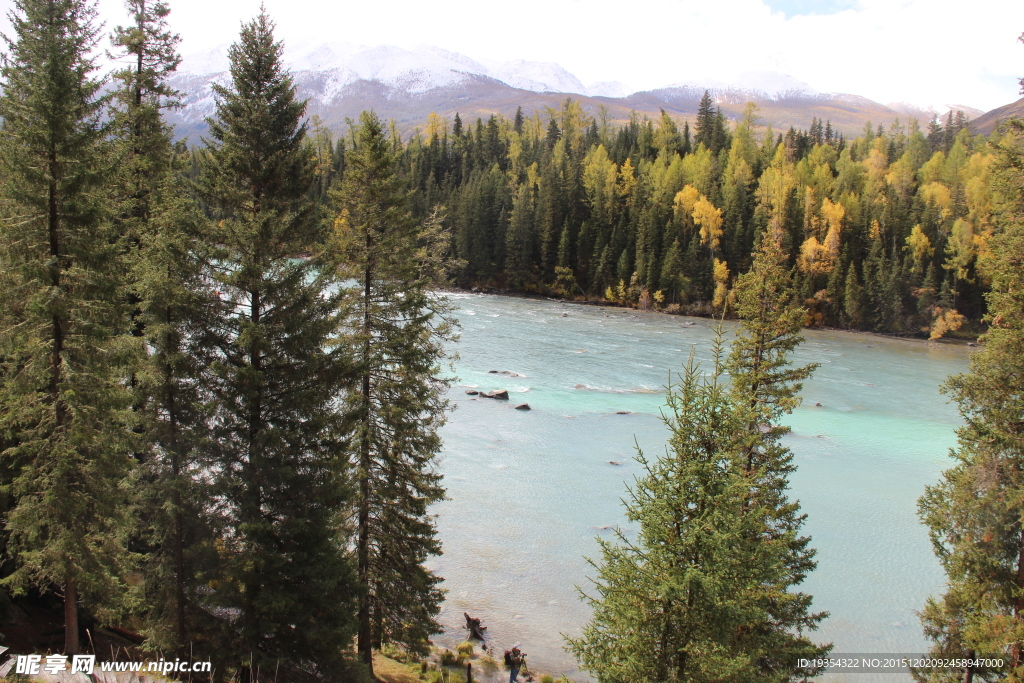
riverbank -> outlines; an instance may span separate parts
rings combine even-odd
[[[426,658],[417,658],[395,648],[385,647],[382,651],[374,652],[374,674],[381,683],[470,683],[502,683],[508,679],[508,670],[501,662],[504,655],[480,642],[464,641],[453,650],[434,646]],[[532,670],[528,665],[525,671],[520,671],[519,680],[526,683],[575,683],[572,679]]]
[[[660,305],[653,301],[647,306],[625,302],[610,301],[604,298],[568,297],[553,296],[549,294],[502,289],[487,287],[474,286],[469,288],[455,287],[443,287],[439,291],[456,292],[462,294],[484,294],[530,300],[555,302],[661,314],[669,316],[691,317],[709,320],[718,320],[719,318],[709,304],[699,303],[683,307],[676,304]],[[899,333],[827,326],[809,325],[803,330],[868,334],[886,338],[911,339],[929,342],[948,342],[959,343],[969,346],[978,346],[978,338],[987,331],[986,327],[971,327],[948,331],[939,339],[930,339],[926,331]],[[739,321],[735,316],[729,315],[724,318],[728,321]]]

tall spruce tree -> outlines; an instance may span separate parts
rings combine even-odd
[[[178,95],[166,82],[180,60],[175,47],[180,39],[167,28],[168,5],[155,0],[126,0],[134,23],[116,28],[112,39],[124,66],[116,71],[111,120],[119,171],[114,186],[117,231],[121,234],[132,278],[133,333],[144,337],[150,353],[134,377],[136,424],[149,446],[141,455],[134,488],[139,526],[134,542],[145,554],[139,609],[145,614],[149,642],[169,651],[184,649],[195,623],[197,596],[197,557],[212,552],[212,539],[208,522],[211,497],[201,472],[207,464],[201,458],[208,417],[201,391],[201,375],[211,358],[201,341],[209,320],[210,298],[202,270],[205,243],[195,205],[183,189],[184,181],[172,143],[172,131],[162,118],[162,110],[176,106]]]
[[[791,367],[789,357],[798,342],[803,309],[790,309],[791,287],[777,241],[765,235],[751,271],[738,279],[736,307],[744,321],[724,363],[720,339],[715,343],[713,372],[707,377],[690,361],[677,387],[669,387],[667,421],[671,434],[667,455],[653,464],[639,455],[647,474],[630,493],[626,516],[641,525],[636,542],[619,535],[618,543],[602,543],[603,563],[598,567],[597,596],[589,599],[595,614],[581,638],[568,640],[574,655],[603,683],[637,683],[649,681],[795,681],[819,671],[800,667],[799,660],[827,654],[831,646],[815,645],[803,632],[814,630],[826,614],[809,612],[811,596],[790,590],[815,567],[808,537],[798,536],[804,519],[797,503],[787,500],[788,474],[793,470],[791,454],[779,441],[787,431],[777,420],[798,405],[799,382],[810,374],[812,367]]]
[[[345,411],[348,418],[357,493],[354,510],[358,575],[360,587],[358,650],[361,660],[372,669],[372,649],[384,643],[394,643],[417,653],[425,653],[429,634],[441,631],[435,620],[442,598],[441,579],[422,567],[427,557],[441,553],[433,519],[426,513],[429,505],[444,498],[444,490],[433,462],[442,444],[437,430],[445,422],[448,403],[443,397],[449,382],[440,375],[446,356],[444,344],[454,338],[447,301],[429,291],[417,258],[420,229],[409,212],[403,181],[396,174],[396,154],[375,113],[362,113],[345,179],[335,197],[339,211],[336,226],[340,252],[357,286],[350,293],[349,342],[355,357],[357,381],[346,394]]]
[[[14,478],[3,483],[14,502],[5,524],[17,570],[4,581],[18,592],[31,585],[63,596],[65,620],[65,652],[79,652],[78,604],[81,599],[93,611],[108,605],[120,594],[128,556],[123,544],[127,524],[122,483],[131,469],[127,377],[139,346],[120,333],[127,329],[118,241],[110,224],[106,188],[112,177],[109,149],[100,123],[102,82],[94,77],[95,7],[84,0],[15,0],[11,16],[14,31],[0,69],[3,83],[0,104],[0,196],[2,215],[0,234],[0,291],[3,297],[0,328],[0,424],[7,446],[2,456]]]
[[[999,187],[1007,202],[991,244],[992,254],[983,266],[992,283],[987,297],[989,330],[982,338],[984,347],[972,357],[969,372],[950,378],[944,389],[957,403],[966,424],[958,430],[958,446],[952,453],[957,463],[944,473],[941,483],[928,487],[919,502],[919,514],[929,529],[933,547],[949,579],[943,596],[929,599],[920,616],[926,635],[936,643],[931,650],[936,656],[962,658],[1003,655],[1008,665],[998,670],[925,670],[914,672],[919,681],[1024,680],[1024,421],[1024,243],[1024,122],[1013,120],[1000,142]]]
[[[792,307],[792,281],[780,243],[768,233],[763,235],[750,270],[736,279],[736,312],[742,321],[725,367],[731,378],[730,400],[743,427],[738,443],[737,459],[747,487],[740,515],[753,518],[746,526],[757,530],[753,535],[745,531],[736,539],[736,550],[756,565],[760,577],[752,591],[746,595],[750,621],[737,639],[737,647],[755,657],[763,680],[789,681],[798,672],[797,660],[816,657],[828,652],[831,646],[818,646],[803,634],[815,630],[827,614],[810,612],[812,596],[792,590],[816,567],[809,537],[799,535],[806,515],[800,514],[798,502],[788,500],[789,474],[795,470],[792,453],[780,441],[790,430],[779,421],[799,405],[802,383],[818,365],[793,366],[791,355],[804,338],[800,335],[806,309]]]
[[[665,456],[651,463],[640,453],[637,458],[646,473],[630,491],[626,509],[627,519],[640,525],[635,542],[618,530],[616,543],[599,539],[603,556],[595,583],[598,595],[587,598],[594,615],[579,639],[569,639],[569,647],[584,669],[595,674],[600,683],[756,681],[749,660],[731,646],[746,617],[742,597],[750,576],[748,559],[734,552],[733,544],[750,518],[738,515],[747,486],[734,461],[736,438],[743,431],[728,400],[728,387],[723,383],[721,342],[715,352],[713,372],[706,374],[692,356],[677,384],[669,386],[665,418],[671,434]]]
[[[214,400],[210,453],[226,529],[222,538],[224,567],[209,602],[237,611],[237,618],[224,625],[231,630],[229,648],[242,680],[274,676],[278,667],[326,675],[342,663],[343,650],[353,635],[354,590],[342,532],[344,455],[337,400],[349,371],[344,348],[335,341],[341,314],[338,274],[321,249],[322,223],[315,218],[311,199],[315,166],[312,147],[304,143],[306,128],[302,121],[306,103],[295,99],[295,85],[281,64],[283,45],[274,41],[272,21],[263,13],[242,27],[240,38],[230,49],[231,86],[215,86],[217,108],[210,129],[199,188],[214,215],[210,241],[222,246],[207,272],[220,308],[203,341],[214,351],[207,388]],[[298,260],[296,255],[315,250],[312,259]]]

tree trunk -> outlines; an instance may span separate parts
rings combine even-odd
[[[1022,529],[1018,541],[1019,548],[1018,553],[1018,563],[1016,575],[1016,582],[1017,596],[1014,601],[1014,615],[1015,619],[1018,623],[1024,620],[1024,529]],[[1011,645],[1011,669],[1015,669],[1024,665],[1024,643],[1018,640]]]
[[[68,578],[65,584],[64,594],[65,634],[65,652],[68,656],[79,654],[79,646],[77,596],[77,587],[74,579]]]
[[[164,364],[164,379],[167,392],[166,406],[167,410],[169,431],[168,443],[171,459],[173,481],[172,502],[174,507],[173,556],[175,575],[175,624],[177,647],[184,655],[184,645],[187,637],[185,618],[185,573],[183,547],[184,524],[181,506],[180,478],[181,474],[181,458],[179,453],[177,413],[172,371],[168,362]],[[168,353],[172,342],[170,333],[165,333],[164,351]],[[168,326],[173,322],[169,307],[165,312],[165,322]]]
[[[973,683],[974,671],[974,667],[969,665],[965,668],[962,683]],[[976,654],[973,650],[968,652],[967,657],[969,659],[975,659]]]
[[[357,550],[358,580],[361,587],[358,616],[358,637],[357,646],[359,657],[373,676],[371,619],[370,608],[369,525],[371,449],[370,444],[370,431],[371,389],[369,363],[370,359],[370,339],[371,319],[370,310],[372,267],[368,265],[364,273],[364,309],[363,332],[364,336],[363,359],[362,393],[363,407],[360,458],[360,508],[358,514],[358,546]],[[367,253],[371,253],[372,238],[368,230],[366,235]]]

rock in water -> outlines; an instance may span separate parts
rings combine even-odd
[[[464,392],[468,395],[474,395],[474,396],[479,394],[479,392],[475,390],[466,390],[466,392]]]
[[[516,411],[517,410],[523,410],[528,411],[532,409],[528,403],[523,403],[515,406]]]
[[[509,398],[508,391],[503,389],[504,390],[496,390],[489,392],[485,395],[490,398],[502,400],[508,400]]]

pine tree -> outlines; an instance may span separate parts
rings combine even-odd
[[[344,455],[337,399],[350,372],[346,348],[335,340],[342,316],[337,269],[318,244],[325,238],[310,199],[316,178],[312,147],[303,143],[307,127],[301,122],[306,103],[295,99],[295,85],[281,64],[283,45],[274,41],[272,21],[263,13],[242,27],[240,39],[230,47],[231,87],[215,86],[217,106],[210,130],[199,189],[213,214],[210,242],[221,245],[207,272],[219,310],[202,342],[214,351],[207,389],[214,400],[210,453],[227,531],[222,538],[223,567],[208,601],[238,612],[230,627],[228,648],[243,680],[288,667],[325,675],[340,664],[344,645],[353,635],[354,594],[341,528],[345,492],[343,488]],[[298,253],[317,251],[310,260],[295,259]]]
[[[166,3],[129,0],[128,6],[135,23],[114,29],[113,42],[129,62],[113,75],[119,87],[113,93],[112,129],[117,147],[116,226],[123,239],[132,282],[133,333],[144,337],[150,352],[134,377],[137,430],[144,434],[149,449],[140,454],[141,463],[134,486],[139,523],[136,542],[145,552],[140,601],[150,642],[171,651],[182,650],[197,627],[192,618],[201,613],[198,607],[198,556],[212,554],[212,535],[209,522],[210,495],[201,475],[206,463],[199,458],[206,435],[207,414],[200,389],[202,372],[211,359],[200,342],[206,329],[210,299],[201,269],[203,240],[194,204],[183,191],[182,163],[173,148],[170,127],[162,121],[161,110],[176,107],[178,95],[166,82],[180,61],[176,48],[179,38],[168,29]]]
[[[816,629],[827,613],[810,613],[811,595],[791,591],[816,567],[809,537],[798,535],[806,516],[799,513],[799,503],[788,500],[789,476],[795,469],[792,453],[780,441],[790,430],[778,421],[799,405],[801,384],[815,370],[816,364],[793,367],[789,356],[803,340],[800,334],[806,310],[790,306],[792,285],[780,244],[767,233],[762,239],[750,271],[738,277],[736,287],[736,314],[743,320],[724,369],[731,375],[730,398],[744,427],[739,443],[740,464],[747,486],[741,515],[755,517],[757,534],[744,534],[737,542],[738,550],[756,564],[761,578],[748,597],[752,617],[738,645],[746,652],[757,653],[765,680],[792,680],[798,658],[813,658],[827,652],[831,646],[816,646],[802,633]]]
[[[692,356],[677,383],[669,387],[664,420],[671,431],[665,456],[649,462],[641,452],[636,457],[646,473],[627,494],[626,519],[640,526],[635,542],[618,529],[616,543],[599,539],[603,560],[597,565],[596,597],[583,596],[593,609],[593,616],[579,639],[568,639],[569,648],[585,670],[594,673],[600,683],[646,683],[650,681],[755,681],[749,659],[731,646],[747,615],[737,600],[751,578],[746,558],[735,554],[732,545],[749,519],[737,515],[747,487],[732,458],[736,436],[742,429],[728,400],[719,347],[716,351],[713,372],[707,377]]]
[[[851,263],[848,269],[845,284],[843,313],[848,326],[854,329],[860,329],[864,323],[863,306],[864,291],[857,278],[857,270],[855,264]]]
[[[709,149],[713,149],[716,127],[716,112],[711,95],[706,89],[699,103],[696,118],[694,141],[694,147],[703,144]]]
[[[934,549],[948,576],[948,588],[942,597],[929,599],[921,615],[926,635],[934,641],[933,654],[957,657],[1004,655],[1008,666],[998,671],[920,671],[915,674],[920,681],[1024,680],[1024,454],[1024,382],[1024,226],[1024,176],[1021,171],[1024,154],[1024,124],[1015,120],[1000,144],[999,185],[1009,204],[991,244],[991,256],[984,266],[992,283],[988,298],[990,328],[983,338],[983,349],[971,358],[970,372],[952,377],[943,388],[957,403],[966,424],[958,430],[958,447],[952,454],[958,463],[944,473],[941,483],[928,487],[919,502],[919,513],[930,532]]]
[[[0,330],[0,428],[9,446],[2,455],[14,479],[3,483],[14,502],[6,527],[17,570],[4,581],[18,592],[30,585],[63,594],[66,654],[79,652],[78,602],[81,598],[93,611],[110,605],[120,593],[128,558],[123,542],[127,524],[122,483],[130,470],[129,394],[124,382],[140,348],[129,337],[117,335],[127,328],[117,237],[111,228],[105,192],[113,173],[101,119],[102,100],[91,54],[96,42],[95,7],[81,0],[16,0],[11,15],[14,35],[0,69],[3,81],[0,99],[0,196],[3,212],[0,233],[0,289],[3,293]]]
[[[825,613],[810,613],[811,596],[790,590],[816,567],[808,538],[798,534],[804,520],[797,503],[787,500],[788,476],[793,470],[792,455],[779,441],[789,431],[777,421],[796,407],[801,382],[814,366],[790,367],[789,356],[798,343],[804,310],[789,308],[791,285],[778,242],[766,235],[750,272],[738,278],[736,308],[744,321],[726,362],[722,362],[721,340],[716,341],[713,372],[708,377],[690,360],[678,386],[669,388],[667,420],[671,433],[667,455],[652,464],[639,454],[647,474],[630,493],[626,517],[641,526],[636,542],[619,533],[618,543],[601,542],[603,562],[598,566],[597,597],[586,597],[595,613],[580,639],[569,639],[569,646],[581,664],[603,683],[639,683],[643,681],[794,681],[818,671],[802,669],[799,660],[822,656],[832,647],[815,645],[803,633],[817,628]]]
[[[427,557],[441,553],[434,523],[426,510],[445,495],[433,462],[442,445],[438,432],[449,406],[443,396],[449,382],[438,375],[446,357],[445,344],[454,335],[446,301],[428,291],[429,281],[420,276],[416,254],[419,229],[409,212],[403,182],[396,174],[396,156],[375,114],[362,113],[347,174],[335,198],[339,212],[336,224],[341,255],[349,267],[345,270],[359,285],[351,291],[348,345],[353,351],[357,379],[346,395],[344,411],[348,415],[356,493],[354,511],[358,581],[361,588],[358,618],[358,651],[361,659],[372,671],[372,649],[389,642],[419,653],[426,652],[428,635],[441,631],[435,620],[442,600],[441,580],[422,566]]]

